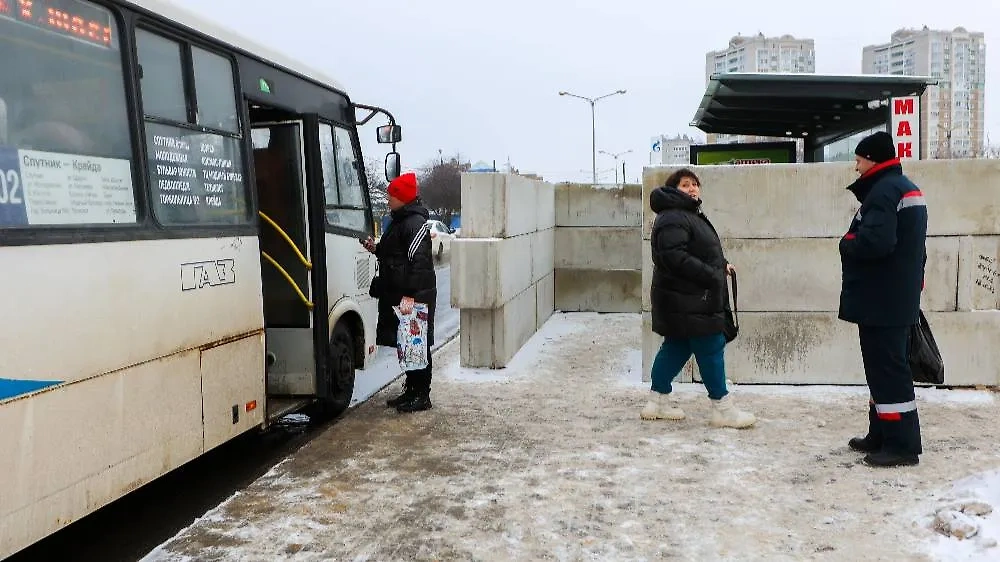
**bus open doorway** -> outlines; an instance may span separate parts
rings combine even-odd
[[[324,266],[321,224],[318,237],[310,217],[311,202],[307,168],[307,125],[304,117],[254,105],[251,109],[251,141],[256,193],[259,212],[259,235],[266,350],[266,383],[269,421],[300,409],[316,399],[319,394],[317,375],[324,362],[325,346],[317,346],[317,341],[326,341],[326,321],[316,301],[325,302],[325,294],[318,282]]]

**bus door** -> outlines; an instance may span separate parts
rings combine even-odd
[[[317,346],[316,341],[325,341],[324,297],[319,304],[314,297],[322,292],[316,290],[315,283],[325,277],[321,268],[325,267],[325,259],[316,259],[315,251],[322,258],[322,224],[314,224],[310,193],[306,163],[307,125],[301,120],[252,123],[253,156],[259,213],[263,306],[267,354],[267,393],[269,397],[313,397],[317,395],[316,373],[324,363],[325,349]],[[319,243],[314,231],[319,228]],[[320,332],[323,339],[315,337]]]

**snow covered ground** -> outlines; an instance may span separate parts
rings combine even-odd
[[[924,550],[930,553],[933,559],[947,562],[958,561],[1000,560],[1000,550],[997,546],[1000,535],[1000,470],[991,470],[971,475],[946,486],[932,495],[934,501],[916,513],[918,524],[923,528],[937,528],[939,533],[924,541]]]
[[[862,465],[845,441],[866,428],[867,395],[864,388],[741,386],[733,390],[737,400],[759,417],[758,427],[745,431],[708,428],[708,403],[700,384],[682,384],[676,389],[689,418],[679,422],[641,422],[637,416],[648,391],[642,380],[638,315],[556,314],[505,370],[495,371],[461,369],[456,342],[442,348],[435,359],[434,410],[405,416],[384,407],[381,394],[361,405],[315,440],[147,556],[149,562],[204,560],[650,560],[1000,560],[1000,451],[996,441],[1000,417],[993,392],[919,390],[925,453],[918,467],[879,470]]]

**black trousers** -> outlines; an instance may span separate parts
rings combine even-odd
[[[908,360],[910,341],[910,327],[877,327],[860,325],[859,337],[866,377],[871,396],[869,433],[882,445],[883,450],[899,454],[922,454],[922,449],[919,422],[916,406],[913,382]]]
[[[432,375],[432,359],[430,351],[428,349],[428,365],[423,369],[411,371],[406,371],[406,386],[416,392],[423,394],[429,394],[430,390]]]

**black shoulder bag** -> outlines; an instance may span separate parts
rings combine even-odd
[[[908,360],[914,382],[920,383],[943,384],[945,379],[945,368],[943,359],[926,318],[921,310],[917,322],[911,328],[908,355]]]

